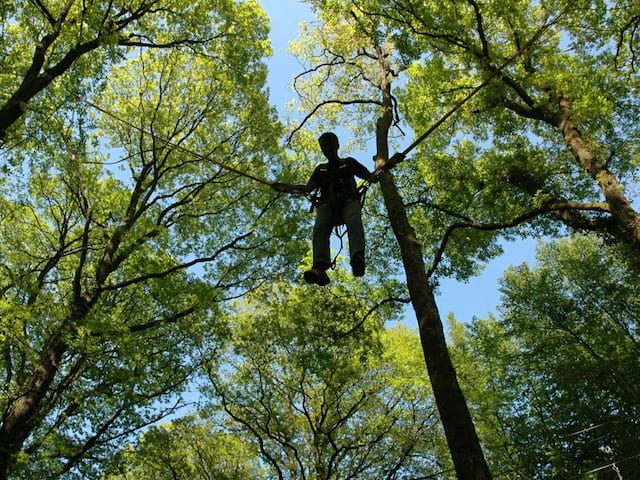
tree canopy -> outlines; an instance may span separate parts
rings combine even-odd
[[[382,331],[381,318],[393,319],[389,304],[368,305],[366,299],[372,293],[353,291],[346,296],[344,288],[334,287],[332,292],[309,291],[309,287],[286,288],[277,284],[244,298],[229,320],[233,333],[228,354],[220,357],[221,362],[210,366],[211,397],[233,419],[234,429],[245,433],[270,469],[272,478],[382,478],[395,479],[437,472],[439,468],[426,452],[434,440],[437,424],[430,398],[430,386],[421,377],[421,358],[417,344],[417,337],[404,329]]]
[[[266,70],[261,58],[268,53],[266,17],[255,2],[224,2],[212,7],[147,2],[119,7],[112,3],[58,2],[56,9],[37,1],[22,8],[6,8],[5,43],[21,53],[3,57],[19,73],[28,45],[52,55],[49,64],[63,61],[65,50],[95,34],[86,21],[118,25],[133,16],[147,31],[116,38],[101,51],[114,55],[92,59],[85,70],[77,63],[47,88],[37,109],[33,106],[3,146],[2,211],[0,215],[1,256],[2,379],[0,442],[0,476],[55,476],[78,469],[88,476],[113,454],[113,444],[173,411],[183,403],[179,396],[196,369],[201,351],[213,349],[225,332],[217,317],[225,299],[237,297],[284,268],[283,241],[289,242],[298,225],[283,219],[287,201],[273,203],[273,194],[236,175],[174,146],[183,146],[262,175],[267,171],[267,160],[278,152],[277,139],[279,127],[265,89]],[[36,43],[27,33],[36,34],[43,12],[50,12],[51,43]],[[89,100],[108,109],[108,117],[75,97],[80,87]],[[187,34],[199,40],[190,49],[177,40]],[[162,16],[180,17],[183,26]],[[37,75],[52,76],[40,65]],[[8,76],[3,93],[13,88]],[[116,46],[130,48],[116,56]],[[29,22],[34,28],[17,28]],[[160,42],[164,48],[149,47]]]
[[[638,475],[637,291],[640,251],[640,217],[638,211],[640,6],[635,2],[493,0],[446,3],[420,0],[308,0],[318,20],[303,25],[291,49],[303,70],[291,80],[297,116],[284,127],[270,102],[265,58],[271,54],[268,17],[257,0],[188,3],[182,0],[84,1],[36,0],[0,6],[0,478],[348,478],[631,478]],[[330,129],[340,134],[342,155],[373,155],[377,168],[423,132],[431,132],[399,166],[381,174],[365,200],[368,276],[355,280],[342,272],[340,258],[330,288],[299,286],[300,268],[309,262],[310,218],[298,199],[270,191],[269,181],[305,181],[319,157],[316,136]],[[501,252],[502,242],[527,236],[542,239],[536,265],[513,267],[504,274],[502,308],[493,316],[464,325],[452,317],[445,329],[436,300],[441,278],[470,279]],[[419,331],[390,327],[387,322],[410,316],[409,304]],[[202,388],[197,404],[184,414],[196,385]]]
[[[594,236],[580,236],[570,240],[563,240],[539,247],[535,268],[524,264],[507,270],[502,281],[502,318],[478,319],[469,327],[456,323],[453,330],[455,356],[470,400],[477,407],[477,417],[489,449],[495,457],[495,471],[513,471],[517,478],[588,478],[585,473],[601,471],[605,478],[615,478],[614,472],[617,468],[623,478],[632,478],[639,473],[637,411],[640,404],[638,388],[638,311],[637,272],[630,268],[624,249],[605,245]]]

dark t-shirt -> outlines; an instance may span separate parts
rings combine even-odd
[[[371,174],[367,168],[351,157],[347,157],[336,162],[329,162],[318,165],[315,169],[307,185],[320,190],[320,203],[329,203],[333,206],[338,206],[344,203],[348,198],[357,198],[356,182],[354,176],[364,179],[371,179]]]

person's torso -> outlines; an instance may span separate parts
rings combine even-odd
[[[353,198],[357,198],[357,190],[355,178],[355,173],[353,165],[353,159],[346,158],[334,163],[330,162],[319,165],[314,173],[316,182],[320,185],[320,201],[323,203],[328,203],[333,206],[342,206],[346,200]]]

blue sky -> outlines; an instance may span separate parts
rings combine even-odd
[[[500,297],[498,280],[508,266],[520,264],[525,261],[532,263],[536,244],[535,239],[504,243],[505,253],[500,257],[491,261],[480,276],[473,278],[465,284],[451,280],[443,281],[437,298],[438,307],[444,320],[451,311],[459,321],[468,321],[475,317],[486,318],[488,313],[495,312]],[[313,13],[308,5],[297,0],[260,0],[271,21],[271,39],[274,56],[268,60],[269,72],[268,83],[272,104],[278,109],[283,119],[286,105],[295,95],[290,86],[294,76],[300,72],[301,68],[296,59],[287,52],[289,43],[297,37],[300,22],[313,19]]]

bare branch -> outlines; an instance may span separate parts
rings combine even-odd
[[[374,104],[372,105],[382,106],[382,102],[375,100],[361,99],[347,100],[343,100],[334,99],[321,102],[315,106],[311,112],[307,114],[298,126],[291,132],[287,138],[286,143],[290,145],[293,137],[315,114],[319,110],[325,106],[334,104],[343,105],[368,104]]]
[[[183,270],[195,265],[210,262],[216,259],[219,255],[228,250],[233,249],[238,249],[238,243],[253,234],[253,230],[248,232],[237,237],[230,242],[220,248],[210,256],[198,258],[191,261],[178,264],[163,271],[147,273],[116,284],[106,285],[102,286],[102,291],[118,290],[134,284],[141,283],[154,278],[162,278],[178,271]]]
[[[534,208],[511,219],[503,222],[486,223],[478,222],[466,217],[464,221],[458,222],[451,225],[446,229],[439,247],[436,251],[431,265],[427,272],[427,278],[431,277],[437,268],[442,258],[448,242],[454,231],[461,228],[470,228],[487,231],[497,230],[501,230],[517,226],[537,216],[548,213],[572,210],[581,210],[603,212],[609,212],[609,208],[607,204],[603,202],[596,202],[584,203],[569,201],[550,202]],[[449,213],[449,211],[435,205],[430,206]]]
[[[344,337],[348,336],[352,334],[359,328],[363,325],[367,318],[373,314],[377,310],[385,304],[394,302],[408,304],[412,301],[408,298],[400,297],[389,297],[384,299],[372,306],[358,322],[351,328],[347,331],[340,334],[340,337]]]

